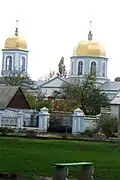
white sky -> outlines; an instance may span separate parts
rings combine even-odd
[[[100,41],[105,47],[107,54],[109,58],[108,65],[108,77],[113,80],[115,76],[120,76],[120,0],[1,0],[0,5],[0,43],[0,48],[3,49],[5,40],[8,36],[14,33],[16,19],[20,20],[19,26],[20,30],[20,34],[26,39],[28,45],[29,53],[29,73],[32,78],[37,79],[49,73],[50,69],[57,71],[58,67],[58,63],[62,56],[65,58],[65,63],[69,72],[70,57],[68,57],[72,56],[74,47],[78,42],[82,40],[87,39],[87,35],[89,27],[89,23],[90,19],[93,21],[92,26],[93,35],[94,39]],[[2,61],[0,64],[0,70],[1,68]],[[2,60],[2,53],[1,56],[1,62]]]

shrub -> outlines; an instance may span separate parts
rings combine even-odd
[[[6,127],[0,127],[0,131],[2,135],[6,135],[8,132],[8,128]]]
[[[34,130],[26,130],[25,133],[26,136],[29,137],[37,137],[37,132]]]
[[[93,137],[94,132],[92,131],[94,130],[87,129],[82,133],[81,134],[81,135],[85,135],[89,137]]]

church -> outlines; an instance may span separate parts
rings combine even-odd
[[[2,76],[6,76],[18,74],[27,75],[28,67],[28,55],[27,44],[25,40],[21,37],[20,36],[18,30],[18,21],[16,21],[16,27],[14,35],[11,36],[7,38],[5,42],[4,47],[2,50],[2,67],[1,74]]]
[[[61,87],[62,84],[66,82],[67,83],[75,81],[75,79],[83,80],[85,74],[90,74],[88,73],[95,74],[96,72],[96,83],[108,96],[110,100],[116,99],[116,96],[118,99],[120,92],[120,82],[111,82],[107,75],[108,58],[107,58],[105,49],[103,45],[96,41],[94,41],[93,36],[91,29],[91,20],[90,23],[90,28],[88,34],[88,40],[86,41],[81,41],[76,45],[74,49],[73,54],[70,58],[70,73],[68,77],[64,78],[58,76],[48,81],[44,82],[39,85],[39,89],[40,88],[42,93],[45,93],[47,97],[51,97],[54,90],[55,90],[59,91]]]
[[[104,46],[98,42],[94,41],[93,34],[91,28],[91,21],[90,24],[90,28],[88,33],[88,37],[87,41],[80,41],[75,47],[72,55],[70,58],[70,72],[68,76],[63,78],[64,77],[57,76],[48,81],[36,82],[36,86],[38,90],[45,94],[46,98],[51,97],[53,92],[56,90],[59,91],[63,83],[68,83],[73,82],[76,78],[80,80],[83,80],[85,74],[91,73],[92,74],[96,73],[97,74],[97,78],[96,82],[99,86],[108,96],[110,100],[115,100],[116,97],[119,97],[120,91],[120,82],[111,82],[108,77],[107,74],[107,70],[108,60]],[[7,76],[11,75],[20,74],[24,76],[27,76],[28,72],[28,54],[29,52],[27,48],[27,44],[25,40],[19,35],[18,22],[17,20],[16,22],[16,26],[14,34],[6,39],[4,47],[2,50],[2,66],[1,75],[3,76]]]

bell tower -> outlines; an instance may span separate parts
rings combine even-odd
[[[7,76],[11,75],[11,76],[16,74],[27,75],[28,67],[28,55],[27,44],[25,40],[20,36],[19,35],[19,29],[18,24],[19,26],[19,22],[20,21],[16,20],[16,26],[14,35],[11,36],[7,38],[5,42],[4,49],[2,49],[2,68],[1,73],[3,76]]]

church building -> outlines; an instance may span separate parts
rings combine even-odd
[[[96,72],[96,83],[108,96],[111,101],[120,91],[120,82],[112,82],[108,79],[107,72],[108,60],[104,46],[98,42],[93,40],[93,36],[91,28],[91,20],[90,23],[90,28],[88,34],[88,40],[86,41],[81,41],[75,46],[74,51],[72,57],[70,57],[70,73],[68,77],[64,78],[58,76],[48,81],[44,82],[39,85],[39,89],[40,89],[42,93],[45,93],[46,97],[51,97],[54,90],[60,91],[61,85],[65,82],[67,83],[75,81],[76,79],[83,80],[85,74],[90,74],[88,73],[95,74]]]
[[[25,40],[19,35],[18,28],[18,21],[16,21],[16,27],[14,35],[11,36],[6,39],[4,47],[2,50],[2,67],[1,74],[4,76],[6,76],[18,74],[27,75],[28,65],[28,55],[27,44]]]
[[[36,86],[41,92],[45,94],[46,98],[51,97],[52,97],[52,95],[55,90],[59,91],[63,83],[69,83],[75,81],[75,79],[83,80],[85,74],[91,73],[92,74],[96,73],[97,77],[95,78],[97,78],[96,82],[99,86],[108,96],[111,101],[117,97],[120,97],[120,82],[111,82],[108,78],[107,72],[108,60],[105,49],[102,44],[96,41],[94,41],[94,39],[91,28],[91,20],[90,23],[90,29],[89,29],[87,41],[80,41],[75,47],[72,55],[70,58],[70,74],[66,77],[62,78],[64,77],[57,76],[52,79],[48,81],[36,82]],[[1,75],[4,76],[14,75],[19,74],[25,76],[28,74],[28,53],[27,44],[25,40],[19,35],[18,21],[16,21],[16,24],[15,33],[11,36],[6,39],[4,47],[2,50],[2,66]]]

